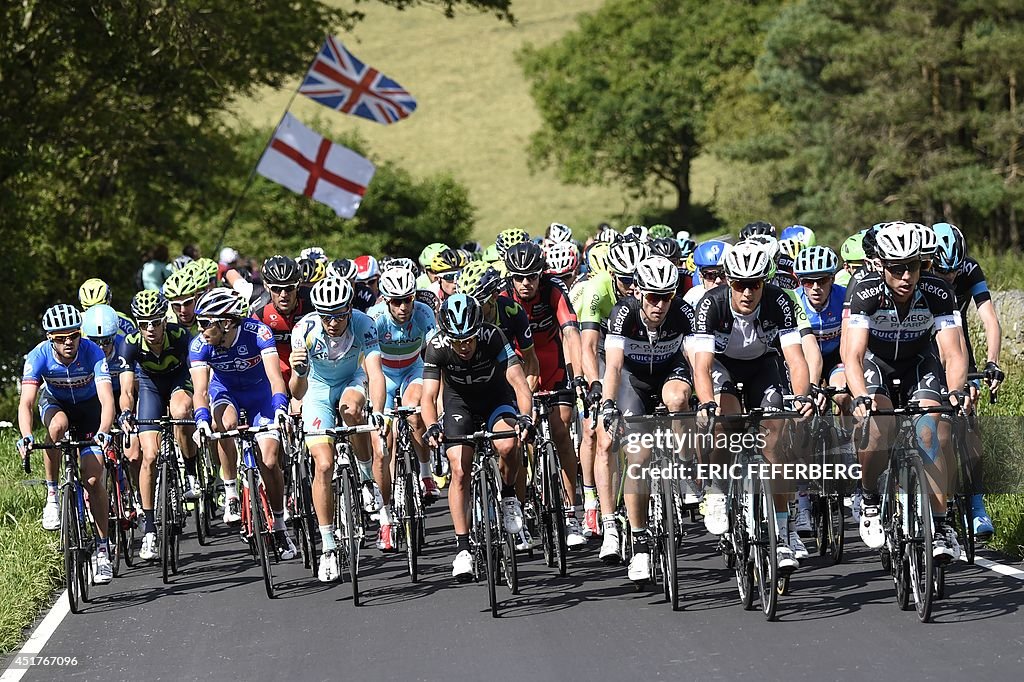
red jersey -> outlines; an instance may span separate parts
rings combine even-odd
[[[537,293],[532,300],[526,301],[518,296],[511,282],[506,282],[504,291],[500,292],[512,299],[523,308],[529,320],[540,368],[540,387],[545,390],[553,390],[556,384],[565,380],[565,361],[561,343],[562,329],[566,327],[578,328],[578,321],[569,297],[569,293],[562,281],[547,275],[541,275]]]
[[[289,361],[291,349],[291,330],[299,319],[313,310],[310,302],[300,289],[296,307],[290,315],[286,315],[277,310],[271,301],[253,310],[252,317],[266,324],[272,331],[279,358],[280,367],[286,383],[288,382],[291,372]]]

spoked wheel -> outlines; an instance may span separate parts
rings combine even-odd
[[[169,481],[170,477],[170,467],[166,461],[160,465],[158,477],[160,521],[160,551],[163,583],[167,585],[175,571],[172,566],[173,549],[172,545],[174,536],[173,526],[172,485]]]
[[[664,516],[663,523],[664,542],[662,556],[664,583],[664,596],[671,606],[672,610],[678,610],[679,602],[678,566],[677,559],[677,532],[675,496],[675,486],[671,484],[663,486],[663,500],[662,507]]]
[[[812,511],[814,522],[815,538],[818,555],[823,557],[830,553],[831,545],[831,537],[829,511],[829,497],[823,494],[816,497],[813,502]]]
[[[265,510],[266,501],[264,490],[259,487],[259,481],[254,470],[248,470],[246,474],[249,490],[249,511],[252,522],[253,539],[255,544],[264,580],[267,596],[272,599],[275,597],[271,559],[271,555],[274,550],[269,537],[272,527]]]
[[[85,569],[81,565],[80,541],[78,531],[76,502],[70,488],[65,488],[61,497],[61,541],[64,554],[64,561],[65,579],[71,613],[77,614],[81,612],[81,606],[80,582],[79,572]]]
[[[845,544],[845,534],[842,496],[831,494],[827,499],[828,539],[828,544],[833,562],[837,564],[842,561]]]
[[[506,532],[500,531],[505,540],[501,547],[501,555],[500,560],[502,572],[506,584],[513,595],[518,595],[520,591],[516,550],[515,549],[516,536]]]
[[[212,476],[206,465],[206,456],[202,450],[196,453],[197,461],[197,475],[199,490],[199,495],[194,504],[194,509],[196,516],[196,529],[197,541],[200,546],[205,546],[209,544],[210,529],[209,518],[212,499],[211,490],[211,480]]]
[[[922,460],[917,456],[912,456],[907,474],[907,486],[906,495],[908,510],[908,552],[910,580],[918,617],[921,622],[926,622],[930,619],[933,602],[936,574],[939,567],[935,564],[932,552],[932,516]]]
[[[753,511],[754,529],[752,547],[754,558],[755,575],[763,612],[767,620],[771,621],[775,619],[779,593],[778,588],[779,573],[777,552],[778,542],[774,506],[770,483],[766,480],[758,478],[754,480]]]
[[[419,519],[417,518],[415,498],[418,494],[416,478],[412,472],[407,472],[402,478],[403,482],[401,496],[403,509],[401,515],[407,562],[407,567],[411,582],[418,582],[418,563],[420,539]]]
[[[489,489],[487,474],[484,467],[480,467],[477,474],[477,482],[474,499],[474,507],[478,509],[479,517],[477,522],[483,526],[483,555],[489,605],[492,617],[496,618],[498,614],[496,592],[496,577],[498,569],[496,547],[494,541],[495,530],[494,525],[498,517],[494,496]]]
[[[109,558],[114,578],[119,577],[123,553],[123,533],[119,532],[121,528],[121,510],[115,477],[117,473],[107,470],[106,483],[108,498],[108,522],[107,533],[109,552]]]
[[[296,464],[295,493],[296,514],[295,525],[300,548],[304,555],[303,560],[304,567],[310,568],[315,577],[318,571],[318,556],[317,546],[318,528],[312,503],[312,495],[309,478],[302,462]]]
[[[555,556],[555,565],[560,576],[565,576],[567,572],[567,553],[564,498],[562,492],[561,470],[557,461],[553,445],[549,441],[545,450],[544,474],[546,483],[545,506],[550,513],[552,528],[552,546]]]
[[[360,543],[359,533],[356,523],[356,515],[360,513],[357,507],[359,503],[358,494],[353,481],[354,472],[350,468],[341,478],[341,493],[339,497],[336,512],[338,528],[341,532],[341,548],[347,567],[352,588],[353,606],[360,606],[360,601],[358,575],[358,559]]]
[[[955,498],[955,504],[957,515],[957,523],[960,527],[960,538],[962,538],[962,549],[969,564],[974,564],[975,560],[976,544],[976,539],[973,526],[973,513],[969,495],[959,494]]]
[[[746,522],[747,515],[741,503],[740,497],[747,497],[747,503],[751,502],[752,498],[741,493],[731,495],[730,518],[730,540],[732,547],[732,566],[735,573],[740,600],[745,610],[752,610],[754,599],[754,567],[751,555],[751,546],[748,541]]]

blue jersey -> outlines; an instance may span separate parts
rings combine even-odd
[[[277,351],[273,334],[269,327],[252,318],[240,322],[235,342],[229,348],[216,348],[208,344],[202,335],[195,336],[190,345],[189,354],[190,367],[211,367],[213,374],[213,380],[221,385],[229,392],[235,394],[262,391],[270,392],[270,386],[263,363],[263,356],[273,355],[276,363]]]
[[[50,340],[45,340],[41,342],[26,355],[22,378],[22,383],[37,386],[44,383],[50,395],[59,402],[66,405],[82,403],[95,398],[97,394],[95,385],[99,382],[110,382],[107,360],[103,351],[98,345],[83,337],[79,343],[78,353],[69,365],[64,364],[55,356]]]
[[[404,324],[398,324],[392,316],[386,302],[377,303],[366,312],[374,321],[380,349],[382,366],[385,373],[399,373],[416,364],[422,365],[421,352],[429,333],[436,328],[434,313],[427,305],[418,301],[414,301],[414,308],[410,319]]]
[[[115,340],[113,352],[112,356],[107,361],[110,378],[115,398],[116,399],[120,393],[120,382],[119,377],[122,372],[134,371],[134,367],[129,364],[126,358],[127,352],[127,345],[124,338],[118,336]]]
[[[293,327],[291,341],[292,349],[304,348],[308,351],[309,382],[335,386],[348,383],[358,372],[365,357],[380,353],[376,327],[372,318],[354,309],[347,328],[341,337],[331,337],[327,333],[318,314],[312,313],[305,316]]]
[[[818,341],[822,355],[827,355],[839,350],[844,301],[846,297],[846,287],[833,283],[828,300],[823,310],[816,311],[809,301],[803,287],[799,285],[795,290],[813,331]]]

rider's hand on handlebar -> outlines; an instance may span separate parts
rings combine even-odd
[[[815,407],[815,402],[810,396],[798,395],[793,398],[793,403],[795,408],[804,418],[809,417],[814,413]]]
[[[425,434],[425,438],[432,448],[440,448],[443,438],[443,431],[442,426],[438,423],[434,423],[427,427]]]
[[[193,433],[193,439],[197,445],[202,445],[203,441],[207,440],[213,434],[210,422],[203,420],[197,422],[195,431]]]
[[[518,415],[516,419],[516,424],[515,429],[519,438],[524,441],[532,441],[536,431],[532,418],[527,415]]]
[[[702,404],[697,408],[695,420],[696,424],[699,429],[706,429],[710,423],[712,416],[717,416],[718,412],[718,404],[713,401],[709,401],[709,402]]]
[[[986,383],[988,382],[990,391],[993,393],[997,392],[1001,383],[1005,378],[1005,374],[998,365],[998,364],[992,361],[987,361],[984,371]]]
[[[601,381],[595,380],[591,385],[588,393],[585,398],[585,402],[589,405],[595,405],[599,404],[603,393],[603,386]]]
[[[951,391],[948,396],[950,404],[955,407],[959,407],[963,414],[970,414],[972,407],[972,403],[970,393],[966,391],[961,390],[957,391]]]
[[[124,410],[117,416],[117,423],[121,430],[127,433],[135,432],[136,429],[134,421],[134,416],[130,410]]]
[[[857,396],[853,401],[854,408],[853,412],[855,416],[861,419],[867,417],[874,408],[874,401],[872,397],[868,395]]]
[[[17,449],[23,458],[29,454],[29,450],[34,443],[34,436],[30,434],[23,437],[17,441]]]
[[[602,404],[600,412],[602,424],[606,432],[611,432],[614,425],[622,419],[622,412],[618,409],[614,400],[608,399]]]

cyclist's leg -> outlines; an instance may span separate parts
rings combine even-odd
[[[217,441],[217,450],[221,466],[221,476],[225,491],[225,515],[227,518],[233,499],[237,505],[239,498],[237,486],[237,448],[233,439],[222,439]],[[224,392],[215,396],[213,390],[213,382],[211,382],[212,415],[214,422],[214,428],[219,431],[232,430],[238,425],[238,408]],[[231,514],[232,519],[238,519],[237,514]]]
[[[334,442],[328,435],[307,435],[305,440],[314,464],[314,473],[311,485],[313,503],[323,546],[325,552],[336,547],[334,516],[335,510],[334,492],[332,487],[335,458]],[[336,401],[332,400],[330,387],[312,381],[301,403],[301,411],[304,431],[308,434],[332,428],[336,425],[336,412],[334,408]]]
[[[862,470],[862,487],[864,496],[878,500],[878,477],[888,464],[888,446],[892,441],[895,430],[895,419],[888,417],[870,419],[868,427],[869,431],[867,446],[863,449],[858,449],[858,455]],[[866,354],[863,361],[864,371],[868,393],[873,397],[876,408],[882,410],[892,409],[892,402],[885,384],[885,378],[891,374],[892,370],[870,354]]]
[[[518,447],[518,440],[513,438],[494,440],[494,449],[499,459],[499,469],[502,480],[502,498],[510,495],[515,496],[515,485],[519,476],[522,460]],[[487,429],[493,431],[503,431],[515,429],[514,418],[517,412],[512,397],[506,396],[507,401],[492,410],[487,420]]]
[[[623,496],[627,513],[636,543],[640,547],[640,551],[647,551],[647,534],[649,494],[649,483],[643,472],[651,456],[650,448],[641,445],[641,437],[647,433],[646,428],[627,424],[625,428],[626,480]],[[616,402],[624,417],[648,415],[653,411],[658,393],[656,380],[648,380],[637,376],[624,366],[621,375]]]
[[[96,532],[101,541],[106,541],[109,519],[109,500],[105,486],[105,468],[103,462],[104,456],[98,445],[81,449],[80,465],[81,481],[89,496],[89,504],[96,527]],[[67,413],[69,424],[69,430],[73,438],[80,440],[91,438],[98,429],[101,417],[101,408],[98,398],[68,406]]]
[[[39,411],[42,422],[47,431],[48,443],[54,443],[64,438],[69,428],[69,421],[65,409],[44,389],[40,391],[39,402]],[[56,496],[57,484],[60,468],[60,452],[53,449],[44,450],[43,458],[45,478],[49,489],[52,483],[52,491]]]
[[[931,503],[934,516],[945,519],[947,504],[947,494],[952,495],[951,472],[956,470],[951,464],[955,461],[952,449],[950,419],[937,415],[922,415],[915,421],[920,450],[924,459],[927,481],[932,498]],[[928,354],[918,362],[913,370],[903,377],[902,387],[910,398],[917,401],[921,407],[935,407],[948,404],[944,370],[938,359]]]
[[[175,419],[190,419],[192,415],[192,386],[187,374],[183,374],[163,388],[167,398],[170,416]],[[197,450],[196,445],[192,438],[195,426],[179,426],[174,429],[176,440],[187,463],[194,460]],[[195,471],[189,471],[194,475]]]

